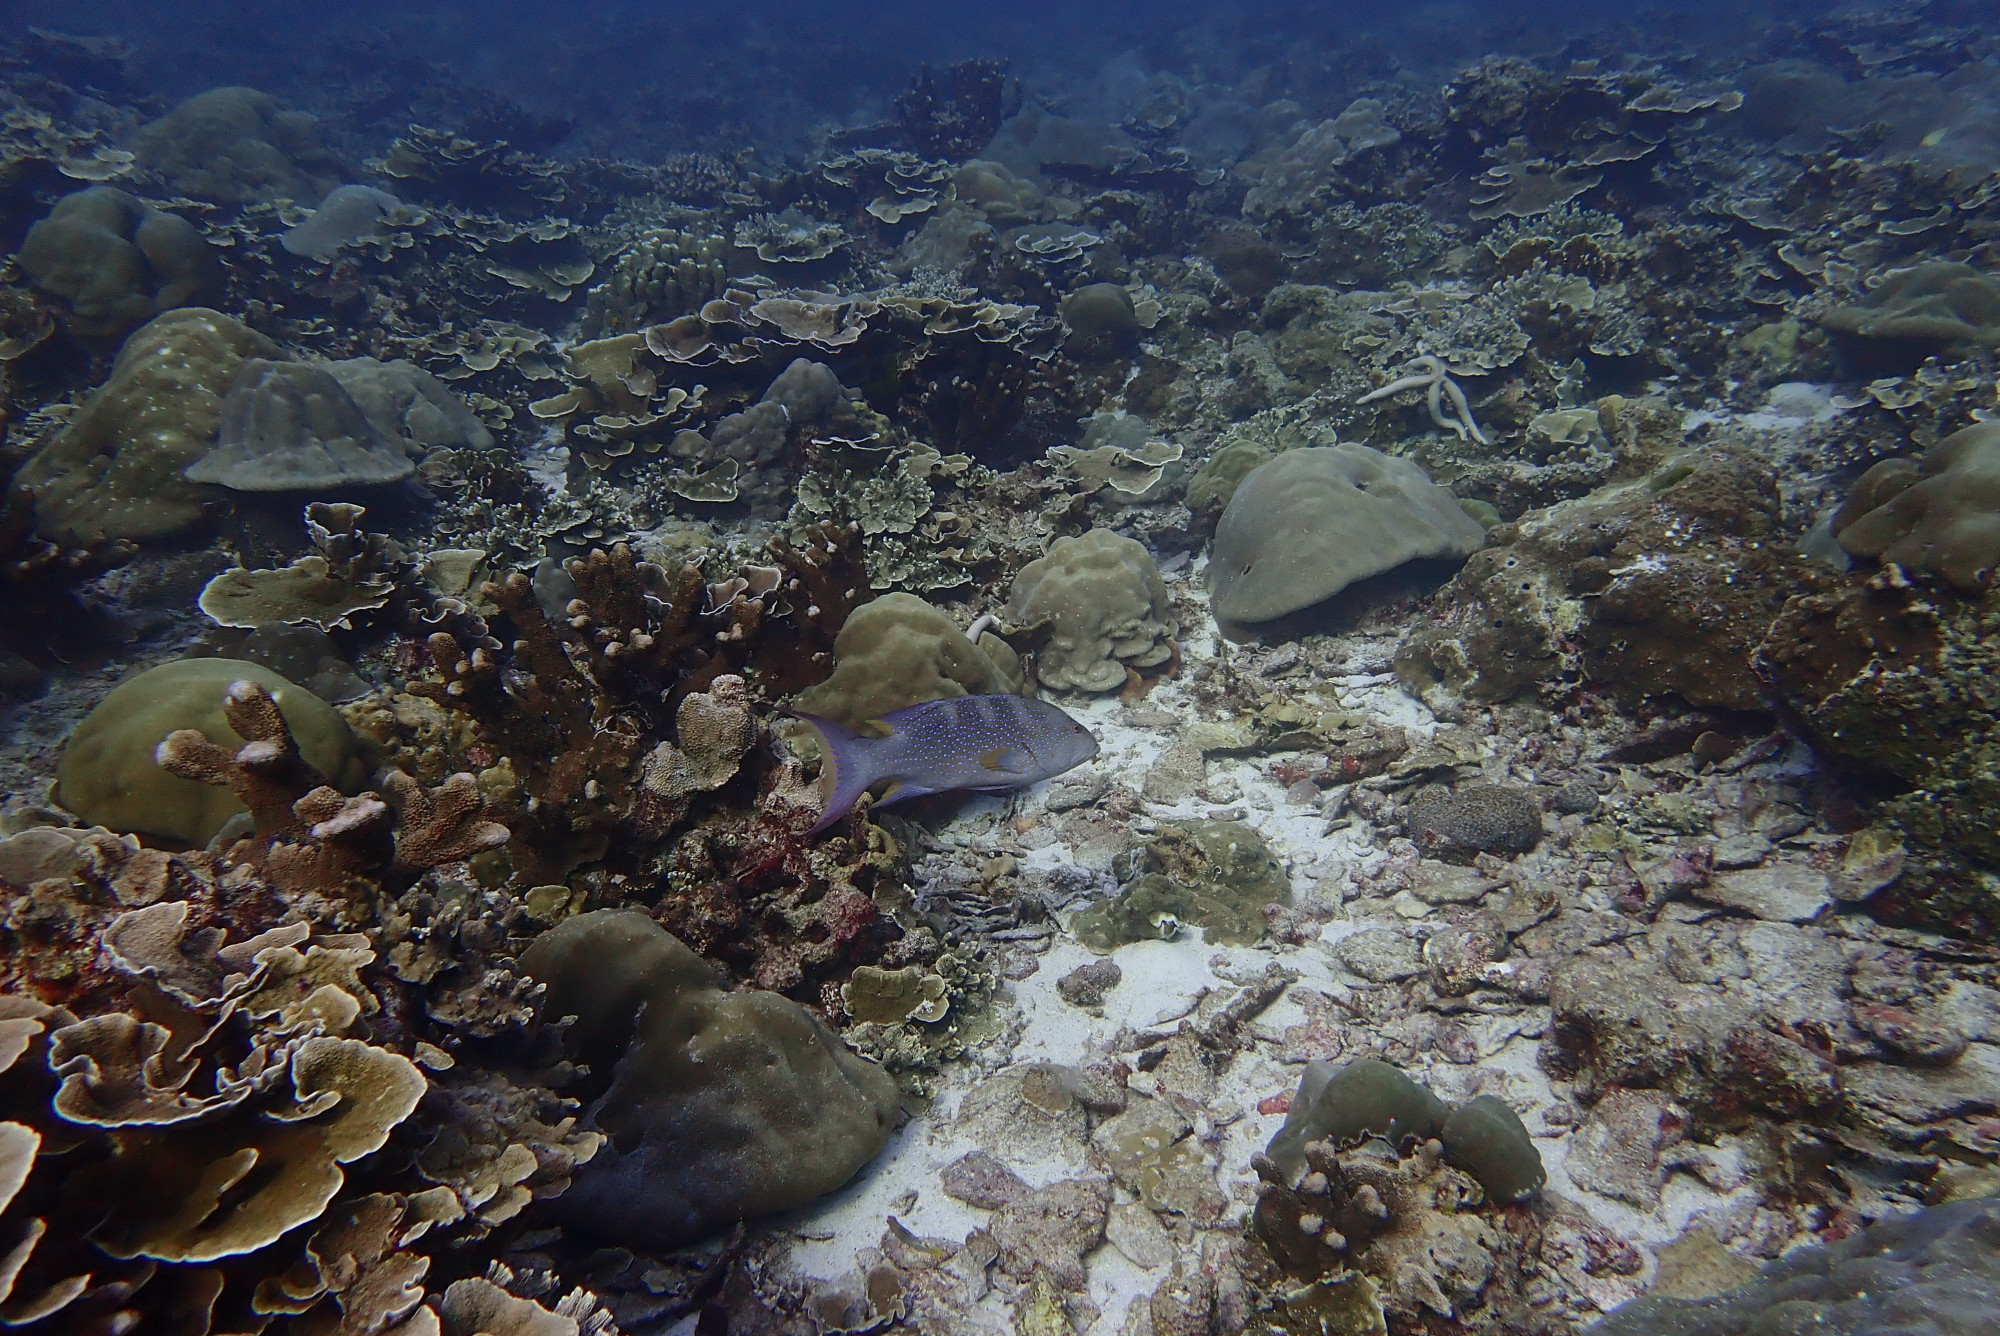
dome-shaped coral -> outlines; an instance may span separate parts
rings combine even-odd
[[[1142,543],[1099,528],[1079,537],[1058,538],[1046,556],[1028,564],[1015,579],[1006,615],[1011,624],[1024,629],[1047,624],[1051,633],[1036,665],[1036,679],[1049,688],[1089,691],[1109,691],[1126,683],[1129,668],[1154,668],[1171,660],[1179,626],[1157,567]]]

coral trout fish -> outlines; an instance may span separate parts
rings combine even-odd
[[[890,784],[877,806],[948,790],[1003,791],[1025,787],[1060,774],[1097,756],[1099,744],[1084,726],[1055,705],[1010,694],[984,694],[940,699],[896,710],[871,722],[888,730],[885,736],[867,737],[825,717],[795,714],[816,732],[825,751],[819,786],[825,802],[823,814],[808,834],[822,832],[846,815],[864,792],[885,780]]]

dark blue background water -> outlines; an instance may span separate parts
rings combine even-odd
[[[813,132],[813,121],[854,123],[881,116],[921,63],[993,56],[1045,97],[1072,95],[1110,59],[1130,52],[1129,64],[1233,85],[1254,76],[1265,96],[1295,97],[1311,109],[1341,104],[1364,79],[1389,75],[1432,88],[1465,60],[1496,52],[1616,54],[1638,48],[1653,56],[1753,48],[1782,14],[1761,4],[1698,2],[1637,7],[1606,3],[1348,5],[1155,3],[960,5],[901,3],[492,4],[470,3],[313,5],[212,0],[138,6],[101,0],[44,0],[0,6],[7,19],[73,33],[120,35],[140,49],[152,92],[179,96],[230,81],[251,84],[305,107],[374,96],[381,120],[440,118],[461,85],[490,90],[546,120],[515,133],[574,151],[637,153],[673,149],[791,148]]]

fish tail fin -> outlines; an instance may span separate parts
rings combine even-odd
[[[820,742],[823,754],[818,788],[823,801],[823,813],[807,835],[818,835],[845,817],[869,786],[879,777],[867,763],[868,751],[875,740],[862,736],[831,719],[795,712],[794,716],[812,729]]]

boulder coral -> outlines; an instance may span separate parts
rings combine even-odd
[[[355,739],[338,714],[318,698],[259,664],[211,657],[170,662],[135,675],[112,690],[71,733],[59,766],[55,799],[90,824],[197,844],[206,843],[230,816],[248,809],[228,790],[164,773],[154,759],[157,747],[172,733],[186,729],[233,749],[248,742],[223,715],[228,688],[236,681],[254,682],[272,694],[307,764],[348,792],[357,791],[367,772]]]
[[[277,345],[236,319],[205,307],[189,307],[165,313],[134,332],[122,347],[109,375],[51,442],[24,464],[15,479],[33,493],[41,533],[50,538],[85,542],[126,539],[143,542],[168,539],[198,529],[226,494],[185,479],[184,471],[214,447],[228,384],[247,359],[281,357]]]
[[[575,1016],[569,1035],[577,1053],[610,1083],[587,1109],[588,1122],[611,1139],[577,1174],[559,1209],[572,1227],[627,1246],[673,1247],[732,1224],[801,1206],[840,1186],[881,1150],[894,1126],[899,1102],[895,1084],[881,1068],[852,1054],[801,1006],[769,991],[724,992],[701,959],[642,912],[603,909],[573,917],[539,937],[521,957],[527,972],[547,987],[542,1010],[550,1019]]]
[[[1179,625],[1158,569],[1142,543],[1099,528],[1081,536],[1056,539],[1045,556],[1024,566],[1013,584],[1006,613],[1008,624],[1023,631],[1046,626],[1049,634],[1035,661],[1035,677],[1043,686],[1062,690],[1107,691],[1123,686],[1133,671],[1158,668],[1173,661]]]
[[[159,313],[219,296],[223,286],[222,268],[213,249],[194,226],[177,215],[165,213],[115,187],[97,186],[61,199],[47,216],[29,229],[16,262],[35,287],[64,301],[63,326],[76,338],[90,344],[112,344]]]
[[[1218,523],[1209,576],[1213,607],[1218,620],[1240,624],[1264,622],[1324,601],[1360,581],[1422,558],[1464,559],[1486,543],[1485,530],[1414,463],[1358,444],[1293,449],[1250,471],[1236,487]]]
[[[854,609],[835,641],[836,670],[826,681],[799,694],[794,702],[800,711],[825,717],[852,728],[902,707],[952,696],[1021,691],[1025,683],[1017,655],[999,636],[985,631],[976,643],[946,615],[913,595],[892,592]]]

